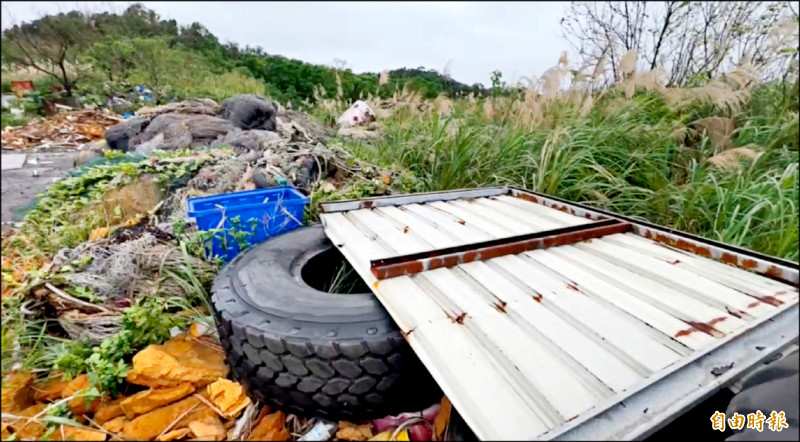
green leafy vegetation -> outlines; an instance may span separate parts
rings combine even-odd
[[[125,359],[148,344],[160,343],[170,338],[170,329],[177,326],[184,326],[187,318],[176,316],[167,299],[155,297],[141,300],[134,305],[123,310],[121,320],[122,328],[120,332],[93,347],[83,341],[63,343],[53,350],[58,354],[54,357],[53,368],[64,372],[68,378],[88,372],[91,383],[104,391],[115,393],[127,374],[129,366]]]
[[[261,48],[240,47],[235,43],[223,44],[201,24],[195,22],[187,26],[180,26],[173,20],[164,20],[152,11],[136,3],[120,14],[98,13],[87,15],[77,12],[47,16],[29,23],[19,24],[3,32],[2,65],[12,75],[15,68],[24,67],[60,86],[68,96],[77,90],[89,101],[104,103],[106,98],[115,95],[127,95],[132,86],[143,84],[152,89],[155,103],[190,97],[207,97],[219,100],[241,93],[260,93],[297,107],[315,102],[315,88],[322,88],[328,96],[340,96],[351,101],[371,95],[388,97],[406,87],[420,92],[424,97],[433,98],[444,92],[451,95],[484,92],[481,85],[466,86],[436,71],[422,67],[390,70],[386,83],[380,85],[378,73],[356,74],[343,66],[335,67],[322,66],[267,53]],[[4,83],[4,89],[10,90],[10,84]]]
[[[582,102],[565,97],[549,105],[543,119],[532,125],[525,124],[524,114],[514,108],[515,99],[499,100],[494,104],[502,115],[488,118],[484,111],[488,101],[457,100],[451,117],[409,115],[398,112],[382,123],[386,133],[379,141],[342,140],[356,156],[383,167],[398,167],[413,172],[426,191],[497,185],[513,185],[587,204],[784,258],[798,260],[798,171],[797,100],[784,100],[783,108],[775,109],[782,96],[780,84],[768,84],[751,91],[735,119],[736,128],[731,137],[734,148],[748,146],[755,158],[742,158],[735,167],[719,167],[709,159],[725,153],[713,145],[708,130],[687,143],[676,135],[704,117],[723,117],[725,112],[701,102],[681,107],[670,106],[659,93],[639,93],[629,100],[615,92],[603,95],[585,118],[579,115]]]

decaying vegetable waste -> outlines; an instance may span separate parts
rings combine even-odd
[[[450,405],[446,398],[426,409],[360,422],[333,422],[313,416],[300,416],[254,401],[240,383],[231,380],[208,301],[208,288],[222,263],[204,256],[204,236],[186,220],[186,198],[290,183],[311,195],[313,202],[409,191],[409,177],[357,161],[331,141],[331,130],[317,124],[300,112],[288,111],[258,96],[243,96],[218,104],[206,98],[141,109],[130,119],[91,110],[70,111],[3,132],[3,146],[33,151],[42,147],[79,148],[79,168],[41,194],[20,225],[2,238],[2,289],[3,311],[2,358],[2,440],[442,440],[449,422]],[[316,219],[315,203],[306,212],[307,221]]]

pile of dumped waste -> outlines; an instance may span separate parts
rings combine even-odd
[[[140,109],[134,117],[117,122],[98,136],[85,136],[80,168],[45,191],[19,227],[2,238],[3,356],[2,439],[27,440],[426,440],[443,438],[451,410],[446,400],[425,410],[356,423],[328,421],[310,416],[299,416],[253,401],[241,384],[232,381],[208,302],[208,290],[221,264],[207,256],[202,237],[187,219],[187,198],[287,184],[323,200],[394,192],[410,184],[402,177],[356,159],[330,141],[331,131],[299,112],[287,111],[258,96],[239,96],[218,104],[205,98]],[[51,119],[72,121],[68,112]],[[50,128],[53,122],[36,123]]]
[[[20,127],[6,127],[2,132],[2,149],[29,150],[35,149],[40,150],[53,149],[72,150],[80,148],[85,143],[103,138],[106,128],[118,124],[123,118],[97,110],[78,110],[56,114],[51,117],[38,119]]]
[[[203,329],[194,323],[188,332],[180,334],[162,344],[150,345],[136,354],[126,377],[130,387],[128,393],[111,396],[93,389],[90,378],[85,373],[69,380],[60,375],[52,376],[47,381],[38,381],[30,372],[16,372],[5,378],[2,391],[3,410],[2,437],[4,441],[14,434],[17,440],[81,440],[88,441],[119,440],[178,440],[189,438],[196,440],[291,440],[299,437],[303,440],[326,440],[334,436],[339,440],[431,440],[434,430],[440,439],[443,434],[450,406],[447,400],[421,412],[368,421],[361,424],[307,420],[252,402],[241,385],[225,378],[229,373],[220,344],[214,337],[203,335]],[[54,419],[47,412],[56,407],[64,407],[75,418],[71,421]]]
[[[2,391],[2,439],[6,440],[16,434],[16,440],[74,440],[93,441],[116,440],[268,440],[273,441],[298,440],[326,440],[330,439],[355,441],[374,440],[433,440],[434,431],[439,441],[443,435],[450,411],[447,399],[419,413],[408,413],[356,424],[344,421],[336,423],[323,420],[305,419],[253,402],[239,383],[226,379],[229,371],[219,342],[216,338],[202,334],[204,330],[195,323],[190,328],[188,333],[181,333],[164,343],[147,346],[133,357],[132,368],[127,372],[128,392],[114,396],[96,391],[86,373],[68,380],[64,376],[56,375],[45,381],[36,381],[35,375],[29,372],[15,372],[5,378]],[[73,419],[58,419],[49,412],[58,407],[68,410]]]

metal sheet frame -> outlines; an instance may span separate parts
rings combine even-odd
[[[321,213],[331,213],[377,207],[395,206],[407,204],[438,201],[447,201],[468,198],[477,198],[509,194],[509,187],[487,187],[489,188],[467,189],[462,189],[447,191],[418,193],[407,195],[401,195],[338,201],[320,204],[320,209]]]
[[[419,193],[415,194],[369,198],[358,200],[347,200],[320,204],[321,213],[330,213],[376,207],[395,206],[407,204],[508,195],[524,199],[574,215],[598,221],[613,218],[631,223],[635,234],[693,254],[729,264],[789,283],[796,286],[800,283],[800,265],[790,261],[766,255],[750,250],[716,241],[611,212],[512,186],[498,186],[485,188]]]
[[[762,254],[748,249],[727,244],[654,224],[603,210],[590,207],[558,198],[515,187],[508,187],[510,195],[518,197],[578,216],[593,219],[604,219],[610,217],[630,222],[633,226],[633,232],[638,235],[691,253],[703,257],[726,263],[770,277],[781,280],[795,286],[800,285],[800,265],[794,262]]]
[[[379,280],[418,273],[439,268],[448,268],[474,261],[481,261],[512,254],[516,254],[527,251],[570,244],[611,234],[627,232],[631,229],[630,223],[613,219],[606,220],[503,238],[430,251],[373,260],[370,265],[372,273]]]
[[[745,372],[798,340],[798,305],[795,301],[756,321],[741,331],[732,333],[710,349],[691,355],[688,359],[654,374],[640,384],[621,394],[616,395],[583,414],[580,418],[564,423],[543,434],[538,438],[566,440],[580,438],[606,438],[618,439],[643,438],[665,425],[716,391],[732,383]],[[365,205],[355,201],[331,203],[322,210],[326,213],[376,207],[508,195],[528,200],[578,216],[594,220],[615,219],[628,222],[633,226],[633,233],[693,254],[729,264],[798,286],[798,265],[792,262],[760,254],[743,248],[732,246],[623,216],[518,188],[496,187],[483,189],[425,193],[396,197],[372,198]],[[711,368],[718,369],[728,367],[720,372],[711,373]],[[696,253],[703,249],[707,253]]]

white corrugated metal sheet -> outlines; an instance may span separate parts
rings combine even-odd
[[[321,214],[326,233],[371,287],[406,336],[416,353],[480,439],[534,439],[631,389],[640,387],[648,378],[733,333],[747,328],[747,323],[776,311],[778,305],[797,303],[797,288],[737,268],[671,248],[631,233],[617,234],[569,245],[511,255],[377,281],[369,270],[371,260],[582,224],[592,221],[508,195],[388,206]]]

